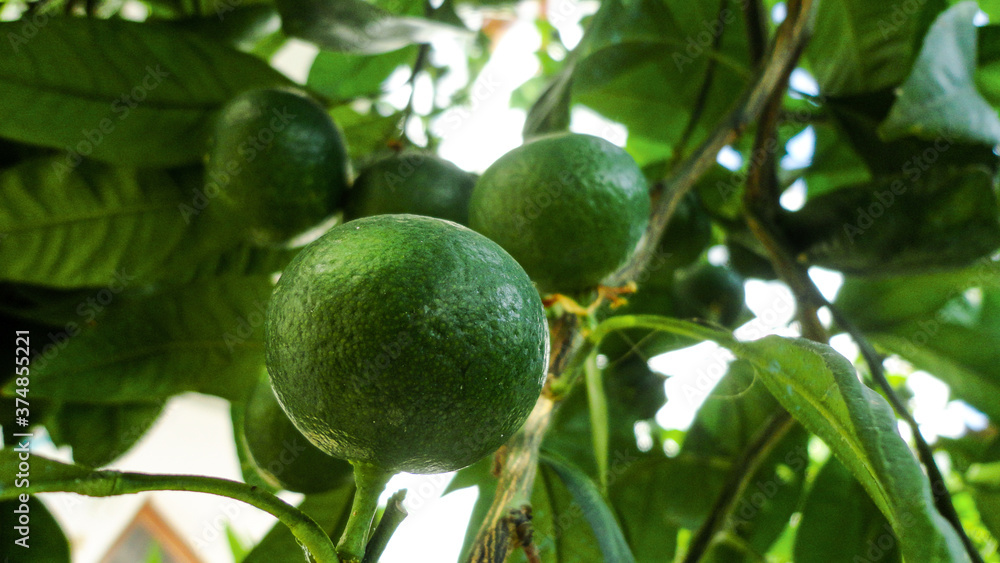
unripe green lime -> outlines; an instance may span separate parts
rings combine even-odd
[[[330,490],[344,483],[353,473],[352,466],[346,461],[333,457],[318,449],[299,432],[284,412],[274,395],[268,381],[264,378],[254,389],[247,404],[244,419],[244,437],[248,451],[261,477],[272,485],[286,490],[310,494]]]
[[[710,264],[704,264],[684,273],[678,280],[675,289],[677,303],[682,304],[678,316],[695,317],[730,327],[737,322],[744,310],[745,304],[744,279],[736,272],[727,268]]]
[[[378,161],[361,171],[347,195],[344,213],[345,221],[367,216],[404,213],[447,219],[463,225],[468,224],[468,202],[476,180],[475,176],[436,156],[413,152],[394,155]]]
[[[219,193],[208,202],[207,212],[228,218],[246,228],[254,241],[265,244],[282,243],[315,225],[335,212],[347,184],[347,153],[340,133],[324,108],[307,96],[291,89],[262,89],[244,92],[225,104],[214,122],[206,165],[206,192]]]
[[[520,263],[543,292],[570,293],[594,287],[604,278],[621,266],[633,251],[648,223],[650,204],[646,180],[634,160],[622,149],[598,137],[569,133],[542,136],[509,152],[487,169],[477,183],[470,202],[470,227],[496,241]]]
[[[485,237],[449,221],[411,215],[377,215],[339,225],[303,249],[284,272],[268,306],[265,334],[267,364],[275,394],[297,428],[321,450],[365,468],[368,474],[393,472],[432,473],[457,469],[473,463],[505,442],[522,424],[538,398],[547,368],[548,334],[542,302],[524,271],[503,249]]]

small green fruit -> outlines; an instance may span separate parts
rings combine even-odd
[[[335,212],[347,184],[347,154],[341,135],[325,109],[306,95],[290,89],[264,89],[245,92],[226,103],[215,120],[206,163],[206,184],[218,188],[219,195],[209,201],[206,211],[248,230],[250,238],[259,244],[281,244],[320,222]]]
[[[624,263],[645,231],[650,211],[650,202],[646,180],[636,163],[625,151],[605,140],[588,135],[561,133],[538,138],[507,153],[490,166],[476,184],[470,203],[470,227],[496,241],[516,259],[544,292],[572,293],[592,288]]]

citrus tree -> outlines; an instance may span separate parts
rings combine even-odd
[[[1000,117],[1000,3],[985,1],[645,0],[514,2],[506,0],[14,0],[0,5],[0,312],[10,344],[0,403],[0,536],[7,561],[70,561],[68,539],[36,494],[67,492],[100,497],[156,490],[193,491],[239,499],[277,517],[273,530],[238,558],[248,562],[376,562],[406,515],[400,490],[381,508],[377,502],[391,474],[455,472],[447,491],[477,488],[461,561],[596,561],[1000,562],[1000,215],[997,186]],[[194,391],[229,400],[243,480],[103,470],[138,442],[173,396]],[[440,155],[449,135],[469,124],[496,89],[490,65],[514,14],[531,12],[538,34],[536,74],[515,88],[509,104],[524,111],[523,142],[481,170],[464,170]],[[925,439],[916,422],[908,377],[920,370],[946,383],[951,396],[982,413],[983,424],[948,438]],[[663,376],[649,360],[705,342],[717,346],[697,379],[666,403]],[[747,289],[763,280],[789,288],[791,299],[750,310]],[[677,401],[698,409],[689,427],[668,429],[656,422]],[[72,464],[33,454],[43,437],[72,450]],[[835,296],[816,283],[832,270],[844,280]],[[583,135],[580,115],[598,116],[606,128]],[[275,496],[281,489],[305,494],[296,507]],[[302,41],[319,52],[288,63]],[[441,561],[430,547],[412,561]],[[785,312],[793,321],[771,330]]]

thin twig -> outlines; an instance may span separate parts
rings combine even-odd
[[[389,499],[385,510],[372,536],[367,544],[364,557],[362,563],[377,563],[396,529],[408,515],[406,510],[402,503],[406,496],[407,490],[401,489],[392,495]]]
[[[716,535],[726,524],[726,516],[732,513],[737,503],[753,480],[761,466],[780,442],[798,423],[783,409],[775,413],[757,433],[754,438],[744,449],[716,500],[706,520],[693,537],[684,558],[683,563],[694,563],[700,560]]]

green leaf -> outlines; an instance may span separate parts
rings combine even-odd
[[[685,437],[681,454],[705,460],[704,472],[718,471],[724,463],[738,471],[736,465],[760,432],[782,408],[756,377],[753,366],[741,359],[730,363],[728,371],[704,401]],[[784,437],[750,481],[751,485],[737,501],[724,533],[737,540],[743,550],[763,556],[788,525],[789,519],[798,507],[802,493],[809,459],[806,449],[808,434],[799,427]],[[713,498],[722,492],[721,488],[701,491]],[[695,394],[691,400],[700,399]]]
[[[552,469],[560,478],[587,520],[596,538],[605,561],[613,561],[623,563],[636,561],[625,541],[618,523],[593,482],[580,470],[564,462],[551,457],[543,457],[540,462]]]
[[[368,159],[374,160],[379,151],[388,151],[387,142],[392,138],[400,136],[402,132],[400,128],[402,117],[402,113],[393,113],[384,117],[373,109],[367,113],[359,113],[349,106],[345,105],[332,110],[331,114],[335,122],[340,126],[343,131],[351,160],[357,164]]]
[[[63,150],[61,160],[71,168],[84,156],[124,165],[167,166],[199,161],[211,114],[237,93],[249,89],[284,85],[290,82],[260,60],[193,33],[180,31],[170,26],[119,20],[51,17],[44,32],[27,41],[20,32],[22,22],[0,23],[0,36],[22,39],[0,43],[0,99],[5,100],[0,113],[0,136]]]
[[[871,500],[866,491],[837,458],[830,458],[815,478],[802,510],[802,518],[795,539],[794,562],[799,563],[826,563],[830,561],[851,561],[855,555],[889,563],[897,563],[901,561],[896,537],[885,518]]]
[[[843,304],[845,313],[858,315],[858,323],[872,342],[885,351],[899,355],[919,369],[925,370],[946,382],[954,396],[967,402],[994,419],[1000,419],[1000,289],[1000,266],[995,260],[983,260],[971,268],[956,272],[927,276],[881,280],[862,285],[858,282],[845,284],[846,294],[837,301]],[[889,292],[899,292],[895,298],[882,297]],[[859,313],[867,308],[869,313]]]
[[[77,326],[79,333],[70,335],[52,355],[33,358],[32,395],[42,398],[97,403],[140,402],[161,399],[186,391],[197,391],[235,400],[242,399],[264,369],[262,329],[266,304],[273,286],[269,275],[216,279],[165,288],[162,292],[150,294],[142,291],[120,293],[92,325]]]
[[[636,143],[646,144],[641,164],[671,155],[689,128],[688,148],[694,147],[729,110],[747,84],[751,75],[743,13],[737,3],[726,0],[693,3],[674,0],[663,2],[652,0],[609,0],[602,3],[585,36],[574,52],[575,62],[571,98],[628,127],[630,151]]]
[[[70,402],[60,404],[54,414],[53,422],[46,425],[55,444],[72,446],[74,462],[89,467],[101,467],[115,460],[131,448],[155,422],[163,409],[164,401],[155,402],[106,405]]]
[[[664,386],[664,376],[651,370],[645,360],[633,355],[610,363],[604,368],[602,376],[603,392],[607,399],[608,415],[608,447],[607,474],[601,477],[594,451],[592,434],[593,428],[587,390],[584,385],[577,385],[563,401],[552,424],[552,431],[548,433],[543,444],[543,451],[553,452],[568,460],[599,482],[611,482],[622,469],[634,461],[650,456],[662,455],[656,446],[645,452],[638,448],[634,430],[635,422],[652,419],[666,401]]]
[[[567,488],[562,479],[550,465],[542,463],[539,467],[531,497],[533,536],[533,542],[537,547],[542,563],[588,563],[605,560],[602,555],[601,547],[591,527],[587,523],[591,515],[586,513],[586,509],[580,505]],[[511,559],[518,563],[526,560],[522,552],[517,551]]]
[[[805,254],[809,263],[858,275],[886,275],[919,274],[941,269],[965,266],[1000,247],[1000,218],[992,173],[980,167],[937,167],[900,176],[881,177],[872,183],[843,188],[811,199],[799,211],[779,217],[796,254]]]
[[[480,527],[485,520],[496,493],[497,479],[492,473],[493,459],[491,455],[480,461],[458,471],[445,489],[444,494],[471,487],[477,487],[478,493],[466,530],[459,561],[465,561],[471,550]]]
[[[4,545],[4,552],[8,554],[4,561],[43,561],[47,563],[70,563],[70,550],[68,541],[59,524],[41,501],[35,497],[29,497],[26,503],[22,503],[18,498],[0,502],[0,545]],[[29,518],[28,525],[19,530],[20,525],[19,518],[23,515]]]
[[[354,493],[354,485],[347,485],[334,490],[319,494],[307,495],[299,505],[298,508],[313,519],[330,537],[337,538],[342,531],[348,518]],[[304,550],[295,539],[288,527],[280,523],[276,523],[263,539],[250,552],[242,563],[308,563]]]
[[[958,4],[944,12],[934,23],[927,35],[923,47],[911,73],[899,90],[898,98],[879,131],[884,138],[891,140],[910,135],[926,138],[943,137],[960,141],[993,145],[1000,143],[1000,118],[997,113],[976,90],[974,79],[977,51],[976,45],[977,31],[971,20],[978,11],[977,3],[969,1]]]
[[[1000,537],[1000,463],[996,462],[985,464],[973,464],[966,473],[965,479],[972,489],[972,494],[984,525],[995,538]]]
[[[903,81],[912,62],[913,38],[919,22],[919,10],[902,10],[898,4],[890,2],[871,2],[864,0],[845,0],[840,2],[821,2],[816,12],[814,32],[805,53],[810,63],[810,68],[824,95],[833,96],[854,95],[892,87]]]
[[[872,181],[872,176],[864,161],[835,127],[827,124],[818,124],[813,126],[816,137],[816,144],[810,165],[803,169],[787,171],[788,176],[800,175],[805,181],[809,197],[818,196],[845,186],[855,185]]]
[[[397,16],[379,7],[360,0],[275,0],[282,17],[283,29],[288,35],[312,42],[324,49],[371,54],[386,53],[415,43],[429,43],[432,39],[446,37],[461,39],[469,35],[468,31],[455,26],[412,16]]]
[[[241,236],[234,227],[200,220],[195,206],[211,205],[211,200],[204,197],[200,169],[164,170],[118,168],[91,161],[84,161],[74,169],[64,167],[59,157],[26,162],[0,173],[0,232],[6,234],[0,244],[0,278],[11,281],[67,288],[84,286],[121,288],[127,285],[187,277],[200,261],[219,258]]]
[[[411,63],[416,55],[416,47],[409,47],[377,55],[361,55],[348,53],[325,51],[319,53],[311,66],[307,81],[308,87],[334,101],[345,101],[360,97],[377,97],[383,93],[383,83],[399,66]]]
[[[903,321],[925,319],[932,316],[954,298],[970,287],[1000,289],[1000,262],[985,259],[968,268],[915,276],[875,278],[846,277],[833,305],[862,330],[878,331]]]
[[[222,3],[217,13],[209,16],[192,17],[169,22],[180,29],[199,34],[208,39],[221,42],[242,51],[251,51],[262,41],[280,31],[281,22],[275,6],[268,4],[236,5],[229,3]]]
[[[677,532],[682,528],[696,530],[711,511],[715,496],[725,484],[727,471],[731,468],[728,461],[707,459],[685,454],[674,458],[645,459],[632,464],[612,482],[609,495],[637,562],[642,563],[654,563],[671,560],[677,548]]]
[[[884,399],[861,383],[852,364],[828,346],[805,340],[769,336],[756,341],[736,344],[732,348],[733,353],[753,363],[759,377],[779,402],[810,431],[821,437],[861,484],[892,526],[900,541],[904,558],[931,563],[968,562],[969,558],[954,529],[935,509],[928,480],[907,445],[898,434],[895,417]]]
[[[571,85],[575,66],[572,61],[568,61],[560,71],[553,78],[529,110],[527,114],[523,131],[523,136],[525,140],[544,134],[569,130],[570,120]]]

